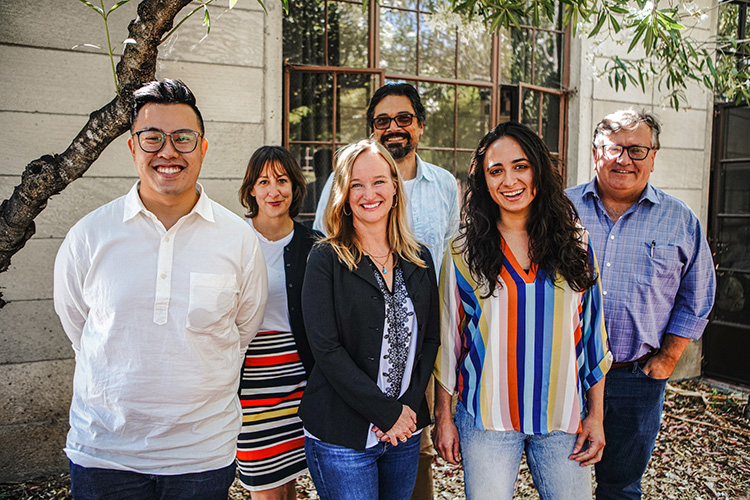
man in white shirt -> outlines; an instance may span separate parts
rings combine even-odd
[[[408,203],[408,215],[410,226],[418,240],[427,246],[431,254],[438,277],[445,250],[459,226],[459,211],[457,181],[450,172],[435,165],[423,161],[416,152],[424,127],[426,112],[416,89],[407,83],[388,83],[377,90],[371,99],[366,114],[368,123],[372,128],[374,138],[386,147],[395,161],[404,182]],[[426,430],[422,435],[419,470],[412,500],[429,500],[433,499],[431,465],[435,453],[429,434]],[[326,234],[323,220],[332,185],[332,175],[324,187],[317,207],[314,228]],[[433,382],[431,380],[427,393],[428,402],[432,403]]]
[[[72,493],[76,500],[111,498],[138,500],[164,498],[225,500],[235,474],[235,448],[242,418],[237,391],[245,349],[261,323],[266,301],[266,269],[254,232],[242,219],[209,199],[197,181],[207,149],[202,118],[191,91],[181,81],[149,82],[135,92],[129,144],[139,179],[129,193],[87,215],[70,230],[56,257],[54,279],[54,305],[75,352],[76,362],[69,431],[65,451],[70,461]]]

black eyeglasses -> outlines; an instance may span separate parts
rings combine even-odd
[[[139,145],[144,152],[151,153],[155,153],[161,150],[166,143],[166,137],[169,136],[175,150],[181,153],[191,153],[196,149],[201,133],[187,129],[174,131],[170,134],[156,129],[146,129],[134,133],[138,140]]]
[[[407,127],[411,125],[416,115],[412,114],[402,113],[404,114],[399,114],[394,117],[382,116],[377,117],[372,120],[372,124],[375,129],[384,130],[388,129],[392,121],[395,121],[399,127]]]
[[[607,144],[609,145],[598,146],[602,148],[605,158],[612,160],[619,158],[626,149],[631,160],[641,160],[645,159],[653,148],[635,145],[633,146],[623,146],[615,144]]]

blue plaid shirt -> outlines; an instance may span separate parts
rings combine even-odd
[[[685,203],[648,184],[638,201],[613,224],[599,196],[595,180],[569,189],[565,192],[576,207],[582,223],[588,231],[599,262],[604,302],[605,322],[615,362],[628,362],[639,358],[653,348],[659,348],[665,332],[693,340],[701,337],[715,298],[716,279],[711,252],[697,217]]]

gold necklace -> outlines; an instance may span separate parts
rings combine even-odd
[[[378,258],[378,257],[366,252],[367,255],[376,263],[381,267],[382,267],[382,272],[384,275],[387,274],[387,270],[386,265],[388,262],[389,258],[392,254],[392,252],[390,252],[382,256],[379,256],[379,258],[385,258],[385,262],[380,262]]]

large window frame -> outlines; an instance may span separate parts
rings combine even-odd
[[[470,157],[479,138],[499,123],[513,119],[527,124],[543,138],[558,162],[558,167],[565,179],[567,151],[567,115],[569,95],[570,27],[536,27],[522,24],[517,30],[522,30],[521,37],[527,37],[532,50],[525,57],[530,60],[530,81],[503,82],[502,70],[504,64],[501,47],[503,33],[488,35],[484,46],[490,51],[489,74],[485,80],[460,78],[460,49],[468,50],[456,33],[452,76],[437,76],[424,74],[422,56],[421,24],[430,11],[431,0],[374,0],[369,2],[363,21],[367,19],[367,57],[360,58],[366,67],[342,67],[325,64],[317,66],[297,64],[284,60],[284,91],[283,144],[287,148],[303,146],[308,147],[326,146],[336,149],[345,143],[337,140],[335,119],[330,140],[320,141],[296,140],[290,136],[289,112],[290,82],[295,73],[316,72],[331,74],[335,77],[343,73],[369,73],[379,76],[381,85],[389,81],[403,81],[414,85],[421,94],[425,88],[440,86],[447,93],[452,93],[453,105],[452,142],[443,140],[441,144],[431,144],[429,139],[430,127],[435,126],[428,109],[424,136],[418,147],[424,159],[441,158],[431,161],[452,172],[460,182],[467,176]],[[414,17],[413,45],[415,54],[413,72],[385,67],[381,63],[381,21],[384,9]],[[556,35],[562,47],[559,88],[546,87],[533,81],[538,47],[537,38]],[[484,109],[486,99],[486,122],[484,111],[479,115],[480,126],[470,131],[476,138],[468,143],[460,140],[459,107],[459,93],[469,91],[480,94],[480,108]],[[329,29],[331,7],[339,9],[361,6],[362,2],[354,0],[321,0],[323,4],[322,38],[324,62],[330,63],[332,56],[329,52],[332,34]],[[523,113],[529,109],[524,102],[538,102],[531,117]],[[556,114],[557,124],[550,128],[545,108],[551,117]],[[505,30],[504,37],[509,38],[510,30]],[[425,36],[436,35],[425,31]],[[334,60],[339,56],[338,52],[333,55]]]

